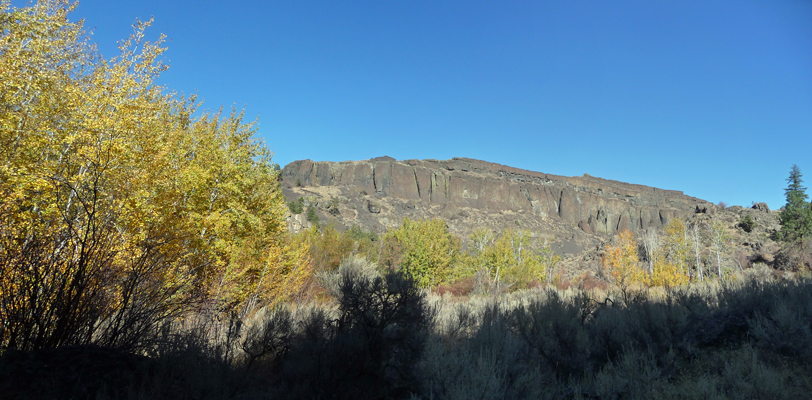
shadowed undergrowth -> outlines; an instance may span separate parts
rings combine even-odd
[[[59,348],[32,352],[6,351],[0,361],[0,390],[10,398],[184,398],[207,399],[242,398],[416,398],[434,399],[593,398],[803,398],[812,387],[809,375],[812,357],[812,281],[755,281],[699,286],[665,292],[639,292],[623,297],[605,293],[536,289],[493,298],[474,297],[463,303],[428,295],[409,278],[396,274],[381,276],[357,260],[349,260],[334,275],[322,277],[335,297],[335,303],[264,310],[248,319],[201,319],[194,323],[166,325],[153,334],[137,354],[91,346]]]

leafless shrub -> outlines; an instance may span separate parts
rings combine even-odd
[[[279,366],[287,397],[304,398],[322,397],[357,398],[400,397],[419,390],[420,383],[414,369],[421,356],[432,318],[423,294],[414,281],[400,274],[390,273],[384,276],[371,277],[356,273],[344,272],[340,284],[338,302],[338,319],[326,321],[321,314],[316,314],[303,324],[306,328]]]

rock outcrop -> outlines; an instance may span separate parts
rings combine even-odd
[[[490,213],[510,212],[554,219],[566,224],[579,227],[586,232],[609,235],[623,229],[637,230],[663,226],[668,220],[677,216],[715,207],[706,201],[688,196],[679,191],[666,190],[592,177],[566,177],[524,170],[478,160],[459,158],[444,161],[432,160],[415,160],[397,161],[388,157],[361,161],[332,162],[294,161],[282,170],[282,181],[292,188],[296,182],[305,187],[337,187],[343,195],[370,196],[365,208],[368,213],[379,213],[379,207],[372,199],[399,199],[423,206],[451,206],[462,209],[472,209]]]
[[[403,219],[444,218],[451,232],[465,239],[478,227],[486,227],[498,232],[507,229],[524,229],[540,241],[546,241],[558,254],[562,255],[569,271],[599,265],[603,246],[617,230],[628,229],[637,232],[661,228],[675,217],[706,227],[711,218],[724,222],[732,238],[728,255],[737,268],[759,262],[771,265],[779,245],[769,238],[779,228],[776,211],[770,211],[766,204],[758,203],[748,210],[736,205],[725,209],[706,201],[685,195],[680,191],[666,190],[589,176],[567,177],[529,171],[477,160],[462,158],[447,160],[414,160],[398,161],[388,156],[362,161],[330,162],[296,161],[285,166],[281,174],[283,192],[289,202],[302,197],[305,206],[314,208],[323,223],[335,223],[339,228],[355,226],[380,233],[401,223]],[[294,231],[310,225],[303,213],[290,216],[290,225]],[[752,231],[743,231],[739,221],[748,214],[756,223]]]

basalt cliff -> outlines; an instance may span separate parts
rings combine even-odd
[[[388,156],[361,161],[330,162],[296,161],[285,166],[281,173],[283,191],[289,202],[303,196],[307,206],[314,206],[322,223],[331,221],[342,227],[356,226],[379,232],[400,224],[405,216],[414,219],[440,217],[446,219],[452,232],[465,237],[477,227],[484,226],[497,230],[509,228],[526,229],[535,236],[547,240],[560,254],[577,254],[586,249],[593,249],[619,230],[627,229],[635,231],[662,227],[672,218],[712,212],[718,207],[709,202],[686,195],[679,191],[661,189],[588,176],[567,177],[519,169],[478,160],[463,158],[447,160],[410,160],[398,161]],[[307,224],[303,215],[291,215],[291,225],[295,229]]]

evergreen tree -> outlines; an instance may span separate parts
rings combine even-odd
[[[788,186],[785,190],[785,193],[787,202],[780,215],[780,219],[781,229],[779,233],[779,238],[784,241],[788,242],[803,241],[812,236],[812,208],[807,201],[808,196],[805,192],[806,188],[802,186],[802,175],[797,165],[793,165],[788,180],[787,178]]]

